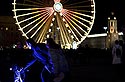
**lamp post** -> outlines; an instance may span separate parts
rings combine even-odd
[[[104,31],[105,30],[107,36],[107,27],[103,27]],[[106,36],[105,38],[105,50],[106,48]]]

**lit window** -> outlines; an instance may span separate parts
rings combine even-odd
[[[5,29],[8,30],[8,28]]]
[[[2,30],[3,30],[2,26],[1,29]]]

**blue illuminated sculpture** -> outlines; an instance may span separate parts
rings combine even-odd
[[[34,58],[43,64],[45,69],[50,73],[54,72],[53,71],[53,64],[51,59],[50,54],[48,51],[48,49],[45,43],[37,43],[37,44],[32,40],[34,39],[28,39],[26,42],[26,43],[29,48],[29,49],[33,50],[33,54],[32,54]]]
[[[50,55],[48,51],[48,49],[46,45],[47,44],[41,43],[37,43],[37,44],[31,39],[27,39],[26,43],[29,49],[31,49],[33,51],[32,55],[34,58],[31,62],[27,63],[25,67],[23,68],[19,67],[18,65],[14,65],[12,69],[13,69],[14,73],[14,82],[24,82],[25,80],[25,70],[37,61],[41,62],[44,66],[42,69],[41,76],[41,78],[42,82],[47,82],[45,81],[46,79],[43,78],[44,75],[43,74],[44,70],[46,72],[47,71],[49,75],[44,77],[48,77],[47,78],[47,81],[48,82],[49,78],[48,76],[50,75],[50,77],[53,73],[53,65]]]
[[[40,62],[44,65],[43,69],[41,73],[41,78],[42,82],[46,82],[45,81],[43,77],[43,72],[46,71],[51,75],[53,74],[53,65],[50,55],[48,51],[48,49],[45,43],[37,43],[37,44],[32,40],[34,39],[27,39],[26,43],[29,48],[29,49],[33,50],[33,54],[32,54],[35,59],[36,60]],[[46,76],[46,77],[50,78],[47,76]]]

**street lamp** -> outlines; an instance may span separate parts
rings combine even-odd
[[[107,27],[103,27],[104,31],[105,30],[107,36]],[[105,38],[105,50],[106,48],[106,36]]]
[[[106,32],[107,31],[107,27],[103,27],[103,28],[105,31]]]

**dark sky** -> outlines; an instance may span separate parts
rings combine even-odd
[[[108,18],[111,14],[112,10],[114,12],[116,17],[117,17],[118,23],[118,29],[121,30],[121,28],[125,26],[125,3],[123,1],[125,0],[95,0],[95,10],[96,8],[95,20],[94,25],[91,31],[91,34],[96,33],[100,33],[104,32],[104,31],[103,27],[106,26],[107,26],[107,22]],[[13,7],[12,4],[13,0],[1,0],[0,5],[1,10],[0,11],[0,15],[13,15],[12,8]]]
[[[118,30],[121,30],[125,25],[125,2],[124,4],[123,0],[95,0],[95,6],[96,4],[95,8],[96,6],[95,22],[92,30],[91,33],[97,33],[104,32],[104,30],[102,28],[105,26],[107,26],[107,20],[110,15],[111,17],[111,12],[114,12],[115,17],[116,16],[118,24]]]

